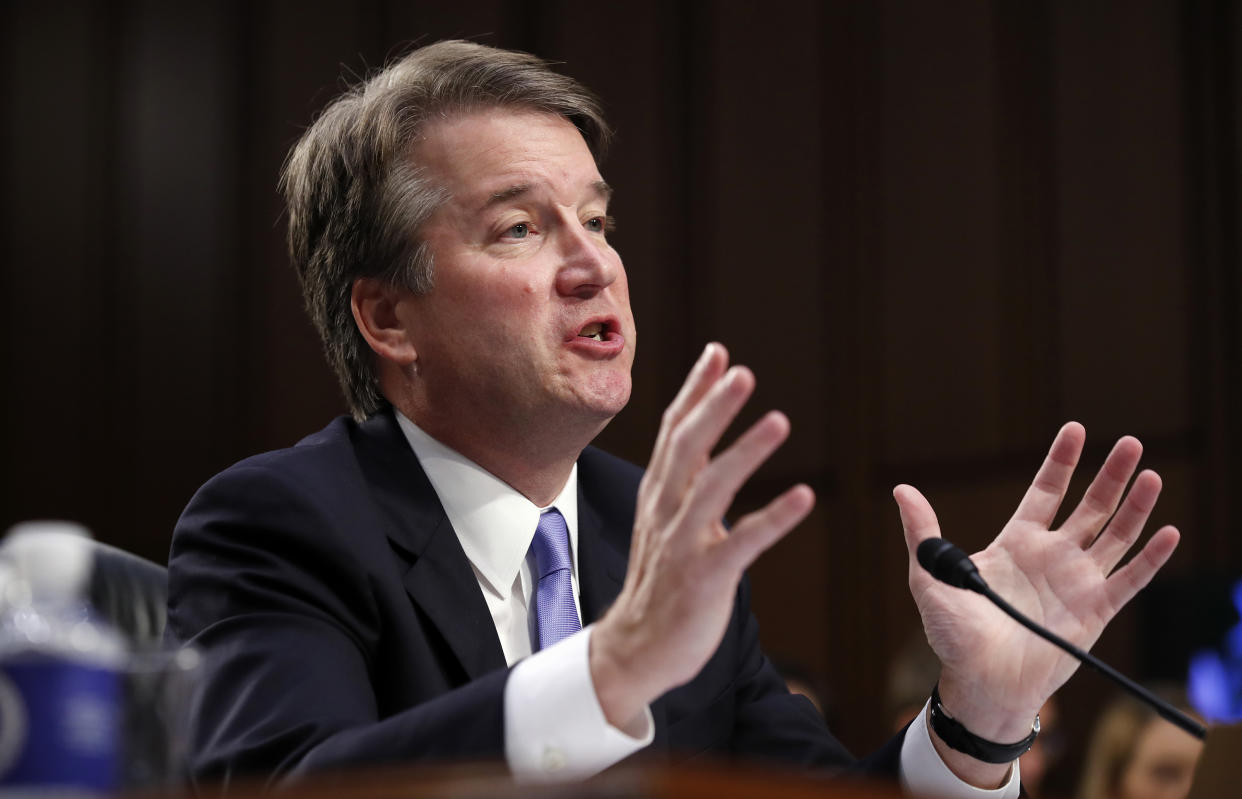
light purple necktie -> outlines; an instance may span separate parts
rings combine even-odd
[[[537,651],[548,647],[580,630],[581,625],[573,598],[571,579],[572,565],[567,525],[559,510],[553,509],[541,515],[531,547],[535,560],[537,582],[534,594],[538,631]]]

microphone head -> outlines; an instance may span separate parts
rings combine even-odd
[[[942,538],[933,537],[925,540],[917,546],[916,555],[919,564],[939,581],[944,582],[955,587],[981,592],[987,587],[970,558],[959,548]]]

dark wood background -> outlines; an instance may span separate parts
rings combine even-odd
[[[619,138],[604,173],[617,189],[618,247],[626,257],[641,337],[633,402],[602,437],[607,447],[644,462],[662,410],[706,340],[721,339],[761,380],[750,417],[775,406],[792,416],[795,437],[737,501],[743,511],[795,480],[809,481],[821,496],[816,514],[753,569],[766,647],[826,675],[842,739],[859,750],[883,740],[885,680],[891,657],[917,629],[891,487],[902,480],[925,490],[958,543],[979,547],[1002,525],[1062,420],[1086,423],[1093,466],[1120,433],[1139,434],[1167,486],[1154,523],[1178,522],[1186,539],[1160,582],[1166,589],[1242,574],[1236,487],[1242,474],[1242,353],[1238,122],[1242,18],[1235,3],[1163,0],[942,2],[487,2],[104,1],[0,3],[5,92],[3,106],[3,474],[0,524],[41,515],[81,519],[103,539],[162,561],[176,516],[196,487],[217,470],[253,452],[291,444],[343,410],[285,257],[277,175],[286,150],[346,77],[379,65],[414,43],[461,36],[552,57],[604,97]],[[1116,621],[1096,650],[1142,678],[1159,677],[1141,653],[1164,648],[1141,605]],[[1108,689],[1085,673],[1066,686],[1069,731],[1079,736]]]

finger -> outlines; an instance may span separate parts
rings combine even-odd
[[[1106,575],[1113,569],[1138,538],[1156,503],[1162,487],[1161,479],[1154,471],[1146,470],[1139,475],[1117,514],[1089,548],[1089,554]]]
[[[1106,581],[1105,588],[1113,613],[1117,612],[1144,587],[1148,584],[1156,572],[1168,561],[1180,539],[1180,535],[1175,527],[1167,526],[1157,531],[1139,553],[1126,565],[1112,574]]]
[[[688,375],[677,395],[664,413],[647,471],[650,482],[658,489],[663,485],[662,481],[671,459],[670,442],[677,427],[688,413],[701,402],[706,393],[718,382],[725,372],[729,356],[722,344],[709,342]]]
[[[1142,445],[1137,439],[1127,436],[1118,440],[1077,507],[1062,526],[1061,531],[1084,548],[1090,545],[1101,529],[1117,508],[1142,454]]]
[[[649,463],[640,486],[640,504],[644,498],[657,497],[661,493],[662,479],[668,463],[668,441],[677,425],[724,373],[728,358],[727,352],[721,343],[709,342],[688,374],[672,403],[666,408]],[[643,527],[632,540],[632,561],[638,561],[644,541],[642,533],[647,528]]]
[[[927,499],[914,487],[902,484],[895,487],[893,491],[894,498],[897,503],[909,556],[909,569],[912,577],[920,567],[917,564],[916,552],[920,543],[928,538],[941,537],[941,533],[936,515]]]
[[[758,556],[791,530],[806,517],[814,506],[815,495],[808,485],[800,484],[789,489],[762,508],[743,517],[733,527],[727,539],[721,542],[717,552],[726,564],[739,573],[749,567]]]
[[[734,366],[708,390],[707,394],[686,416],[671,434],[668,441],[657,501],[667,509],[680,504],[693,477],[699,472],[724,433],[753,391],[755,384],[754,375],[746,367]]]
[[[693,485],[679,521],[681,527],[690,530],[700,530],[724,516],[741,486],[788,437],[790,426],[788,419],[779,411],[772,411],[758,421],[695,476]]]
[[[1045,528],[1050,526],[1064,496],[1081,453],[1086,432],[1081,425],[1075,422],[1069,422],[1062,427],[1055,438],[1046,458],[1014,514],[1013,520],[1037,523]]]
[[[655,448],[658,454],[661,450],[662,446],[682,419],[699,403],[707,392],[720,378],[725,372],[728,361],[728,354],[724,346],[716,342],[709,342],[687,376],[677,395],[664,412]]]

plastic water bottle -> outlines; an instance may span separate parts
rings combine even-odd
[[[22,795],[93,796],[117,791],[121,786],[123,746],[123,673],[125,649],[119,636],[93,618],[85,598],[93,563],[89,535],[84,527],[66,522],[26,522],[11,529],[0,548],[0,699],[0,793],[19,790]]]

